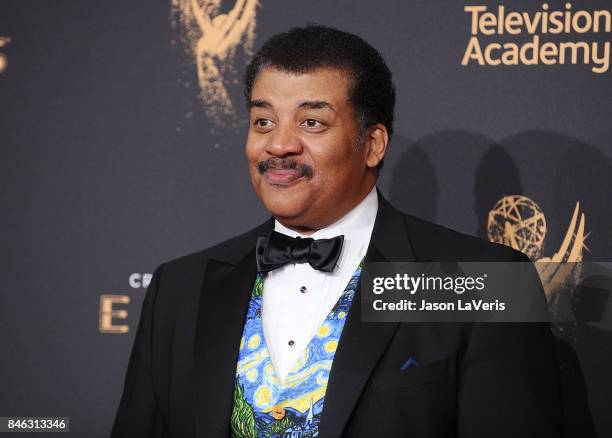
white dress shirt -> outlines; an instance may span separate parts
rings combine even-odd
[[[335,268],[329,273],[314,269],[307,263],[289,264],[268,273],[264,280],[263,291],[262,322],[265,340],[274,368],[279,379],[284,380],[303,352],[342,294],[368,248],[378,208],[378,199],[375,186],[360,203],[335,223],[310,235],[304,235],[290,229],[275,221],[275,231],[294,237],[321,239],[344,235],[344,240],[341,253]]]

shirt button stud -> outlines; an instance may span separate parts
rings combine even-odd
[[[295,341],[293,340],[289,340],[288,344],[290,347],[294,347],[295,345]]]
[[[307,291],[307,287],[305,286],[301,286],[300,288],[300,292],[302,293],[306,293]]]

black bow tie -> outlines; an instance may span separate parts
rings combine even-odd
[[[259,237],[256,246],[256,254],[257,268],[259,272],[266,272],[271,271],[289,263],[308,263],[315,269],[330,273],[334,268],[339,257],[344,239],[343,235],[328,239],[323,239],[303,238],[298,237],[294,238],[272,230],[272,232],[269,237]]]

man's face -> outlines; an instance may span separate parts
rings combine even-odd
[[[349,77],[339,69],[321,68],[308,73],[300,74],[287,73],[271,67],[262,70],[257,76],[252,89],[249,127],[246,150],[252,182],[257,193],[268,210],[285,225],[299,230],[310,231],[325,227],[339,219],[360,201],[369,191],[375,181],[374,173],[366,161],[368,150],[367,142],[361,147],[357,147],[359,128],[356,117],[348,98]]]

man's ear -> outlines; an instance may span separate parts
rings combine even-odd
[[[380,123],[370,126],[366,130],[366,138],[365,140],[368,145],[368,150],[366,158],[366,163],[368,167],[376,168],[384,158],[387,148],[389,137],[387,129],[385,125]]]

